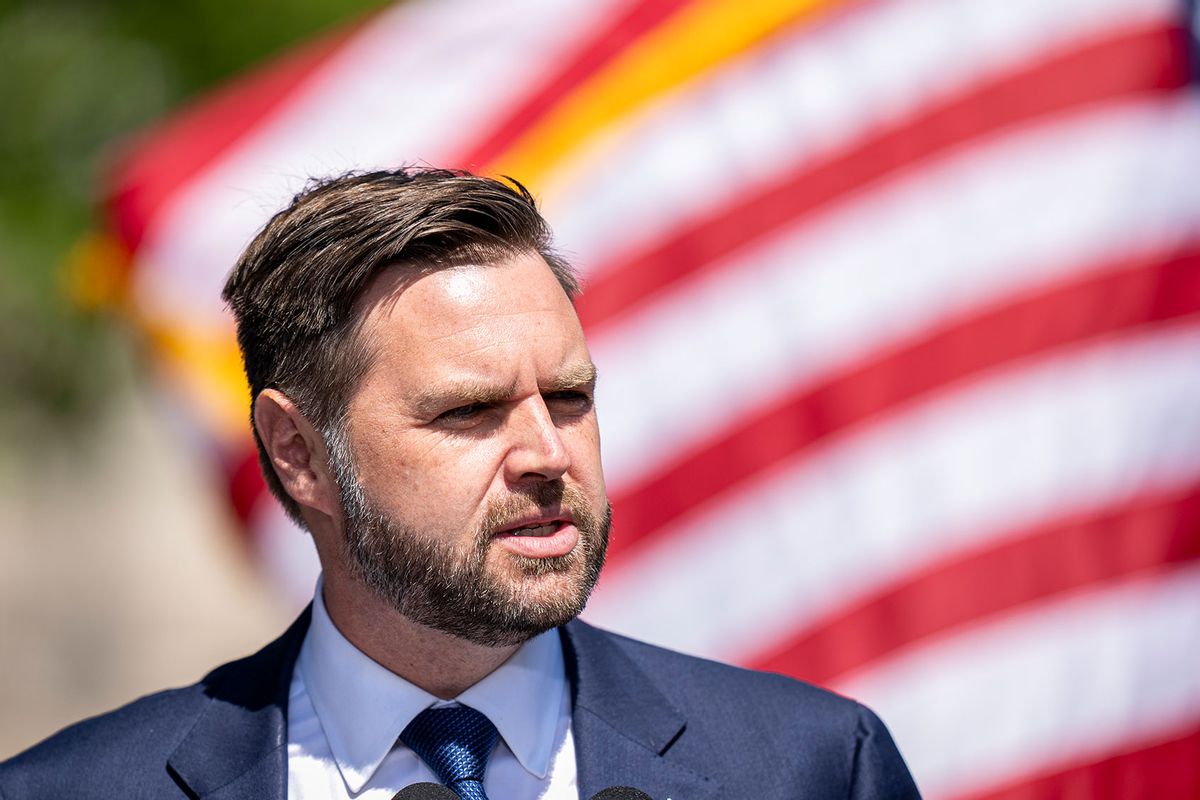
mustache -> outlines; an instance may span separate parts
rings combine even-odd
[[[486,510],[480,526],[480,543],[486,543],[499,531],[517,521],[530,516],[564,513],[570,515],[577,526],[583,528],[594,522],[594,516],[590,510],[584,493],[579,489],[558,480],[537,484],[491,503]]]

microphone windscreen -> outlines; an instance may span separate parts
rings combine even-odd
[[[617,786],[604,789],[592,796],[591,800],[653,800],[650,796],[644,792],[635,788],[624,786]]]
[[[427,782],[423,782],[410,785],[402,789],[393,796],[392,800],[459,800],[458,796],[450,789],[443,785]]]

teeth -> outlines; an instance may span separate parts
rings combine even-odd
[[[525,536],[529,536],[542,537],[552,535],[556,528],[556,524],[546,524],[535,526],[529,526],[512,530],[512,533]]]

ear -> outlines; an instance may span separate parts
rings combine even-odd
[[[332,477],[323,440],[292,400],[276,389],[264,389],[256,398],[253,409],[254,424],[266,450],[270,461],[285,491],[300,505],[314,509],[336,519],[341,513],[339,489]]]

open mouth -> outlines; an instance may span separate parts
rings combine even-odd
[[[502,536],[548,537],[553,535],[560,530],[566,524],[566,520],[552,520],[544,522],[540,521],[521,526],[500,531],[497,535]]]
[[[495,540],[502,548],[513,555],[533,559],[542,559],[566,556],[574,550],[580,540],[580,534],[570,517],[543,517],[534,519],[518,520],[496,533]]]

